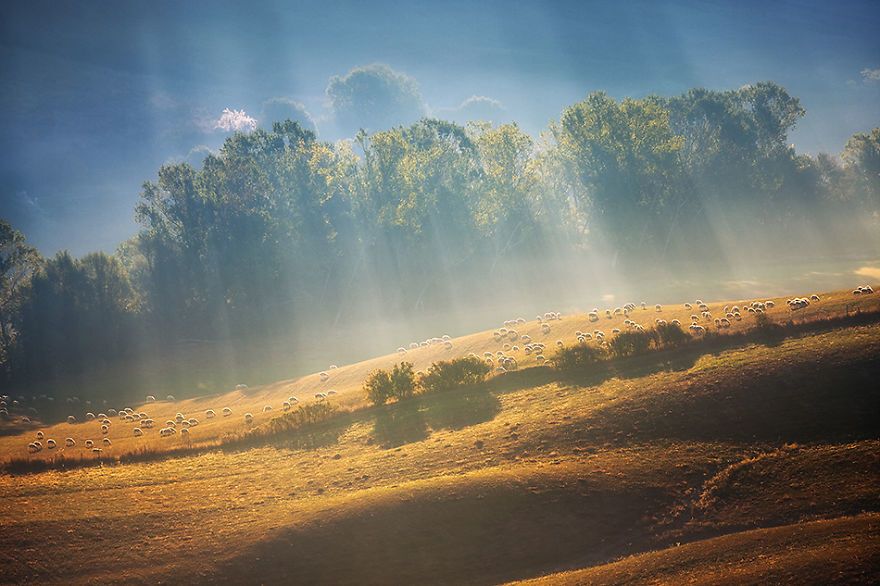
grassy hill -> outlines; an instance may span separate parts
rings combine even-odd
[[[402,359],[394,354],[330,371],[325,383],[317,374],[264,387],[178,402],[158,402],[142,407],[157,419],[232,406],[236,415],[207,421],[192,430],[195,451],[162,458],[164,450],[181,448],[180,439],[129,438],[131,424],[113,422],[111,456],[156,447],[150,461],[74,468],[0,477],[0,581],[54,583],[116,582],[305,583],[496,583],[534,578],[553,583],[733,582],[875,582],[878,572],[880,493],[880,401],[875,382],[880,376],[880,324],[818,321],[854,312],[850,294],[829,294],[794,319],[811,327],[791,327],[789,336],[762,343],[736,334],[752,326],[749,315],[713,342],[614,361],[596,371],[566,377],[523,356],[519,370],[491,378],[485,385],[375,408],[365,407],[359,386],[368,371]],[[223,434],[244,430],[241,414],[250,409],[260,425],[273,417],[289,393],[305,398],[330,387],[337,390],[338,417],[306,432],[269,436],[255,443],[216,446]],[[435,344],[405,354],[420,369],[437,359],[501,349],[489,331],[453,340],[452,351]],[[576,330],[617,327],[618,316],[592,326],[584,316],[562,316],[545,339],[571,344]],[[94,422],[45,427],[48,436],[100,437]],[[0,439],[0,457],[19,457],[34,430]],[[664,306],[663,319],[688,319],[691,311]],[[535,319],[518,330],[544,336]],[[789,315],[779,302],[770,314],[780,322]],[[858,308],[867,313],[877,308],[873,299],[862,299]],[[646,326],[659,313],[644,309]],[[273,413],[258,413],[264,404],[274,405]]]

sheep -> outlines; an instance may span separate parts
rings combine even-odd
[[[187,428],[190,426],[190,422],[189,420],[185,420],[180,423],[182,429],[183,428]]]
[[[655,310],[656,312],[660,312],[662,311],[662,307],[660,304],[656,304],[655,306]]]
[[[47,448],[50,449],[54,449],[56,446],[57,445],[54,439],[48,439],[47,442]]]
[[[157,401],[156,400],[155,396],[151,395],[147,395],[145,399],[145,402],[150,403]]]
[[[42,440],[43,438],[44,440],[44,432],[40,431],[37,431],[36,434],[36,439]]]
[[[450,341],[445,341],[444,344],[445,349],[447,350],[451,350],[453,347],[453,343]]]
[[[544,334],[548,334],[550,331],[551,329],[548,323],[543,323],[541,327],[542,331]]]
[[[38,452],[42,449],[41,448],[37,446],[36,442],[32,442],[27,445],[27,449],[29,453],[33,454]]]
[[[175,420],[167,420],[165,423],[166,427],[172,427],[172,428],[176,427],[177,423]]]
[[[141,427],[144,428],[152,428],[154,425],[154,420],[150,418],[148,418],[141,421]]]
[[[143,434],[143,432],[141,428],[135,427],[137,428],[133,428],[133,433],[134,437],[141,437]]]
[[[320,372],[319,375],[321,382],[326,382],[329,378],[329,374],[325,372]]]
[[[328,391],[327,390],[327,395],[336,395],[337,393],[337,391],[332,389]]]
[[[674,325],[680,327],[681,325],[681,324],[680,320],[676,319],[674,319],[670,322]]]
[[[182,429],[180,433],[182,438],[189,439],[189,430],[187,429]]]
[[[546,359],[544,355],[539,355],[535,357],[538,364],[542,364],[544,363]]]
[[[594,312],[590,312],[588,315],[588,318],[590,322],[595,322],[599,321],[599,317],[598,313]]]
[[[107,419],[107,414],[103,413],[99,413],[97,416],[98,419],[102,420],[102,422]]]
[[[334,364],[331,364],[329,367],[330,370],[334,370],[338,368],[338,366]]]
[[[264,413],[272,411],[272,406],[270,405],[265,405],[262,410]]]
[[[285,412],[289,411],[291,409],[291,405],[290,402],[286,401],[282,403],[282,410]]]
[[[409,348],[414,350],[419,348],[419,344],[416,342],[411,342],[409,346]]]
[[[84,442],[86,448],[90,448],[94,447],[94,442],[90,439],[89,439]]]
[[[288,403],[289,401],[292,405],[293,404],[298,402],[298,398],[294,396],[290,396],[288,399]]]
[[[402,347],[400,347],[397,349],[397,353],[402,356],[406,354],[407,352],[406,348]]]
[[[247,384],[241,383],[240,383],[235,386],[235,390],[241,391],[246,390],[249,388]]]
[[[688,310],[692,310],[692,305],[689,303],[685,303],[684,306],[684,308]]]
[[[695,335],[701,335],[705,333],[705,329],[701,326],[696,324],[692,324],[689,328]]]
[[[249,413],[245,413],[244,418],[246,423],[250,424],[253,420],[253,416],[252,414],[248,412]]]
[[[612,330],[612,334],[618,334],[622,331],[618,328],[613,328]]]
[[[820,301],[820,297],[816,294],[812,294],[814,295],[811,295],[810,300],[813,301],[817,302]]]
[[[175,416],[175,419],[177,423],[181,423],[185,418],[183,414],[178,412]]]
[[[75,447],[76,445],[76,441],[72,438],[69,437],[65,439],[65,443],[66,447]]]
[[[207,419],[211,419],[215,417],[216,414],[215,414],[214,410],[210,409],[209,409],[205,411],[205,415]]]
[[[103,435],[107,435],[109,432],[109,426],[105,425],[102,425],[101,428],[101,432]]]
[[[111,420],[110,420],[105,417],[101,421],[102,425],[106,425],[108,426],[112,424]],[[140,417],[139,415],[138,417]]]
[[[232,410],[228,407],[224,407],[222,410],[222,413],[224,417],[230,416],[232,414]]]
[[[195,418],[190,418],[188,421],[189,427],[194,427],[199,425],[199,420]]]
[[[564,342],[561,340],[557,340],[556,343],[557,347],[563,348],[562,347],[564,346]]]
[[[100,448],[98,448],[96,447],[91,450],[93,454],[100,454],[104,451]]]
[[[166,401],[173,402],[176,400],[174,396],[169,394],[166,398]]]
[[[111,446],[112,444],[111,440],[108,438],[103,438],[102,442],[104,446]]]
[[[31,419],[30,418],[26,416],[22,416],[20,419],[21,423],[25,424],[29,424],[31,423]]]
[[[175,434],[177,429],[173,428],[167,427],[166,428],[162,428],[160,431],[160,437],[170,437],[170,436]]]
[[[95,419],[95,415],[93,413],[89,412],[85,414],[85,417],[87,421],[91,421]]]

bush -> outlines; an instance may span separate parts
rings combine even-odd
[[[678,325],[674,323],[658,324],[655,329],[657,344],[666,347],[677,347],[686,343],[690,340],[690,336]]]
[[[450,361],[442,361],[433,363],[426,373],[419,378],[419,385],[424,392],[435,392],[446,391],[461,387],[473,385],[483,382],[492,368],[480,358],[472,357],[454,359]]]
[[[776,323],[765,313],[762,312],[755,315],[755,332],[762,338],[773,338],[781,336],[783,327]]]
[[[614,336],[608,344],[609,349],[612,354],[617,357],[625,357],[645,353],[649,348],[652,337],[651,333],[643,331],[626,331]]]
[[[364,390],[368,401],[376,406],[385,404],[390,398],[395,398],[399,401],[410,397],[414,394],[415,386],[415,380],[412,363],[403,362],[394,367],[390,373],[385,370],[379,369],[370,373],[364,383]]]
[[[269,424],[270,433],[280,433],[294,431],[321,423],[330,419],[336,414],[336,407],[327,402],[320,402],[301,405],[295,410],[272,419]]]
[[[585,343],[581,343],[576,345],[563,347],[558,349],[552,360],[556,369],[569,372],[574,371],[584,370],[602,360],[604,352],[600,347],[592,346]]]
[[[414,394],[415,386],[415,380],[412,363],[402,362],[398,365],[395,365],[390,375],[391,387],[391,394],[399,401],[409,398]]]
[[[391,398],[393,385],[392,385],[390,373],[385,370],[379,369],[370,373],[365,381],[363,386],[366,397],[369,402],[376,406],[383,405]]]

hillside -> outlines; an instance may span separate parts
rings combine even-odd
[[[874,385],[880,373],[880,323],[844,325],[821,320],[854,312],[849,291],[824,295],[795,319],[820,320],[771,343],[736,337],[616,361],[600,372],[564,377],[524,356],[518,370],[493,377],[485,385],[375,408],[365,408],[359,385],[370,370],[402,359],[395,354],[331,370],[325,383],[317,374],[264,387],[173,403],[161,401],[141,407],[157,419],[232,406],[235,415],[202,422],[190,432],[204,450],[138,463],[86,467],[0,477],[0,580],[10,583],[165,582],[224,583],[493,583],[538,578],[550,583],[737,582],[870,582],[878,576],[880,492],[880,399]],[[346,410],[336,418],[306,433],[272,436],[257,444],[209,449],[222,434],[243,429],[240,414],[249,409],[260,424],[271,419],[289,393],[307,400],[331,387],[338,391],[333,401]],[[502,349],[489,331],[452,340],[452,351],[435,344],[404,355],[423,369],[433,360]],[[552,320],[547,343],[573,343],[576,330],[617,327],[621,315],[592,326],[584,315]],[[141,440],[163,448],[162,439],[126,437],[131,425],[113,421],[111,454],[141,449]],[[47,436],[100,437],[95,422],[48,426]],[[688,319],[690,311],[670,307],[634,311],[646,325],[656,317]],[[31,431],[0,439],[2,457],[21,456]],[[779,321],[790,313],[782,300],[769,313]],[[748,315],[729,329],[732,335],[754,325]],[[543,336],[534,317],[519,332]],[[874,298],[858,300],[863,313],[877,309]],[[711,311],[740,302],[710,304]],[[264,404],[274,405],[272,413],[258,413]]]

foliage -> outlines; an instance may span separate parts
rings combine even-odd
[[[624,331],[612,337],[608,343],[608,348],[611,354],[616,357],[620,357],[631,356],[645,353],[649,348],[653,339],[653,332],[633,330],[634,331]]]
[[[657,344],[663,347],[678,347],[690,341],[690,336],[676,323],[667,322],[658,324],[654,328]]]
[[[429,368],[427,372],[420,376],[418,382],[419,386],[425,393],[442,392],[478,384],[484,381],[491,369],[485,361],[474,357],[464,357],[446,361],[434,362]]]
[[[576,372],[588,370],[604,358],[605,352],[602,348],[584,343],[580,343],[575,345],[561,347],[557,349],[556,353],[552,358],[552,362],[557,370],[565,372]]]
[[[336,407],[328,402],[316,402],[298,406],[297,409],[273,418],[269,423],[270,433],[279,433],[295,431],[322,423],[329,420],[335,416],[338,410]]]
[[[389,399],[394,398],[399,401],[409,398],[414,394],[416,383],[412,363],[402,362],[393,368],[391,372],[382,369],[378,369],[370,373],[364,383],[363,387],[367,400],[372,404],[377,406],[385,404]]]

